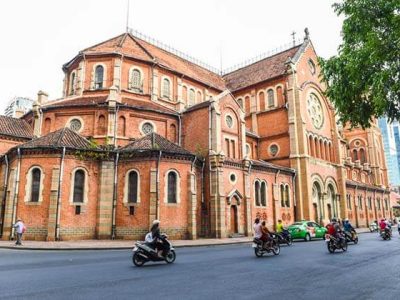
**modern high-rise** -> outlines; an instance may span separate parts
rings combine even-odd
[[[400,173],[398,160],[400,151],[400,144],[398,122],[396,127],[392,124],[388,122],[387,118],[381,118],[377,121],[381,130],[384,146],[384,151],[386,159],[390,184],[393,186],[400,186]],[[397,140],[396,137],[396,133],[397,131]]]
[[[14,97],[8,103],[4,113],[6,116],[13,117],[20,117],[30,110],[32,109],[33,103],[34,102],[32,99],[25,97]]]

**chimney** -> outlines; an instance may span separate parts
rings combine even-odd
[[[40,105],[41,104],[48,101],[48,94],[45,92],[41,90],[40,90],[37,95],[38,95],[37,101]]]

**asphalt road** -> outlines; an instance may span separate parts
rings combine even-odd
[[[171,265],[163,263],[149,263],[140,268],[132,266],[131,253],[127,251],[46,251],[0,250],[0,299],[222,299],[341,299],[400,299],[400,240],[396,231],[392,241],[383,241],[375,234],[362,234],[358,245],[350,245],[347,253],[329,254],[324,241],[298,242],[291,247],[283,246],[280,255],[256,258],[250,245],[239,245],[177,249],[177,261]]]

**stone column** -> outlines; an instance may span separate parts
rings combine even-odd
[[[3,224],[3,231],[2,238],[3,240],[7,240],[11,238],[12,230],[13,207],[13,202],[16,177],[17,172],[16,168],[12,168],[10,171],[9,175],[8,184],[6,192],[7,193],[6,198],[4,217]]]
[[[192,239],[197,239],[197,203],[196,174],[193,172],[189,172],[188,175],[188,224],[189,238]]]
[[[158,70],[153,67],[152,70],[152,86],[151,99],[152,101],[156,101],[158,100],[159,90]]]
[[[49,241],[55,241],[56,232],[57,212],[57,205],[59,185],[59,181],[60,171],[59,167],[54,167],[52,171],[51,183],[50,190],[51,190],[50,195],[49,207],[48,216],[47,232],[47,236],[46,240]]]
[[[223,155],[211,154],[209,157],[211,166],[210,177],[211,177],[210,198],[210,220],[211,232],[212,236],[218,238],[222,238],[227,237],[225,209],[226,209],[226,201],[223,192],[223,165],[224,157]]]
[[[108,111],[108,131],[107,129],[108,144],[115,145],[116,143],[115,139],[117,131],[117,103],[119,102],[120,98],[120,94],[118,94],[118,90],[117,87],[113,86],[110,89],[108,99],[107,97]]]
[[[150,188],[149,209],[149,224],[153,224],[151,223],[158,218],[158,214],[157,209],[158,211],[157,203],[158,199],[157,198],[157,169],[155,168],[151,168],[150,171]]]
[[[96,231],[98,239],[107,239],[111,238],[112,230],[112,211],[114,188],[114,161],[102,161],[100,168],[100,176],[99,197],[97,203],[97,214]]]
[[[113,86],[115,86],[119,91],[121,88],[121,67],[122,61],[120,57],[116,58],[115,58],[114,62],[113,79]]]
[[[81,60],[78,67],[77,74],[76,91],[76,95],[82,96],[84,88],[85,72],[85,61],[83,60]]]
[[[244,162],[243,168],[244,184],[244,203],[243,203],[245,207],[245,235],[250,236],[252,233],[252,227],[251,206],[251,180],[249,171],[250,165],[250,161],[247,157],[243,162]]]
[[[183,99],[183,95],[182,80],[183,79],[179,78],[177,80],[177,110],[180,111],[180,112],[184,110],[185,106],[184,100]]]

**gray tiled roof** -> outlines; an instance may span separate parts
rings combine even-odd
[[[32,128],[25,120],[21,119],[4,116],[0,115],[0,135],[5,135],[14,137],[25,138],[29,139],[33,138],[33,130]]]
[[[180,154],[187,155],[194,155],[178,145],[155,133],[151,133],[131,143],[120,149],[122,152],[137,151],[160,150],[164,152]]]
[[[59,148],[63,147],[77,149],[91,149],[93,150],[100,149],[88,140],[69,128],[66,127],[50,133],[46,135],[32,140],[19,146],[19,148],[25,149],[42,148]]]

